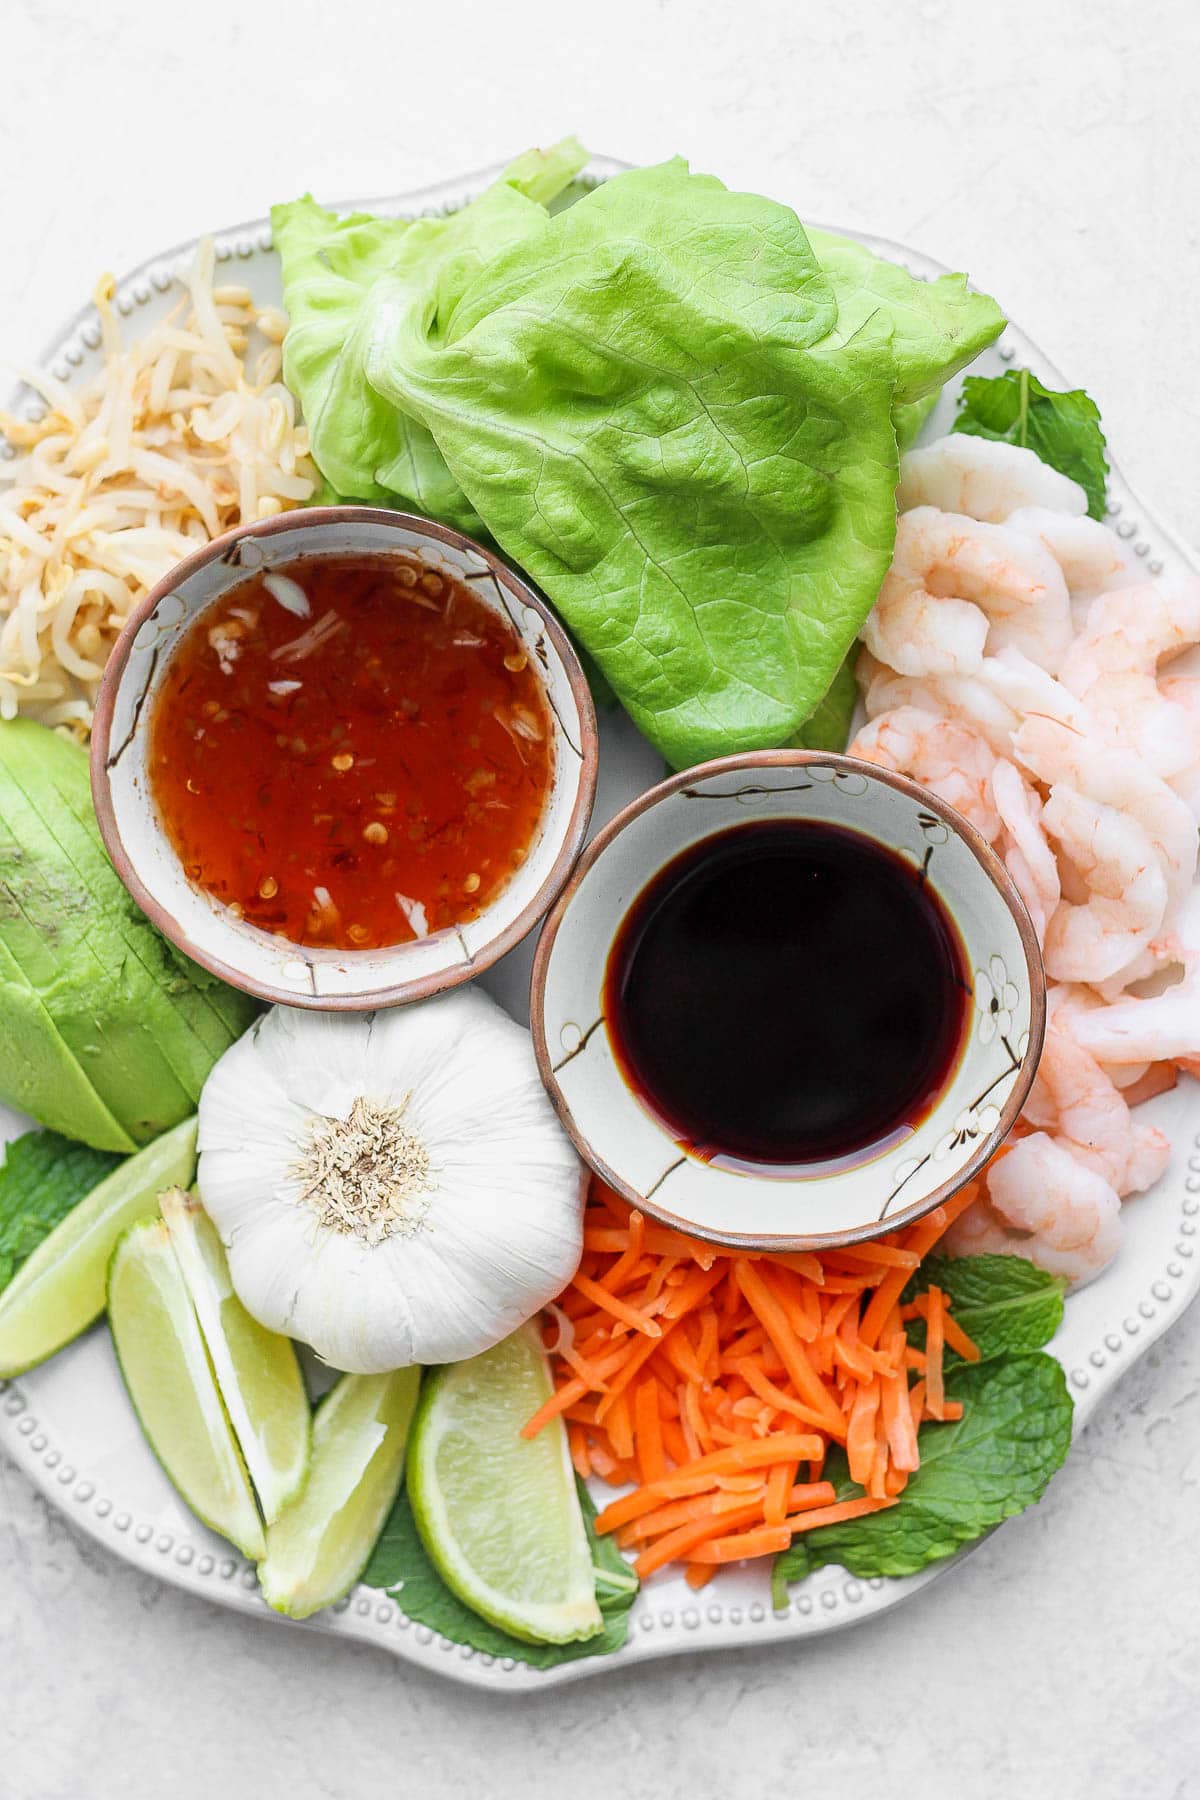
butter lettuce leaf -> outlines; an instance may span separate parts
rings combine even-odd
[[[540,585],[642,731],[676,767],[728,752],[794,742],[830,689],[887,570],[894,536],[898,430],[907,437],[938,388],[1002,329],[998,308],[955,275],[925,284],[848,240],[805,231],[791,209],[690,173],[683,160],[623,174],[551,215],[584,154],[568,145],[517,160],[495,186],[459,214],[436,220],[335,219],[306,199],[273,211],[291,327],[285,342],[285,375],[303,405],[317,466],[336,493],[407,506],[494,541]],[[847,691],[843,682],[809,736],[834,743]]]
[[[272,208],[273,237],[282,263],[284,302],[291,323],[284,344],[284,377],[302,405],[314,458],[326,482],[339,497],[405,506],[479,536],[485,528],[452,476],[428,429],[378,394],[364,379],[364,358],[376,324],[376,308],[394,305],[415,287],[428,296],[445,262],[460,283],[488,256],[518,240],[544,217],[544,210],[586,164],[587,152],[572,138],[548,151],[532,150],[515,160],[479,201],[445,217],[408,220],[357,214],[339,217],[306,197]]]
[[[501,547],[541,585],[646,735],[675,766],[790,740],[826,692],[875,597],[890,559],[895,527],[896,442],[891,420],[893,366],[886,332],[861,333],[851,350],[841,340],[833,295],[794,213],[764,198],[734,193],[678,162],[617,176],[488,264],[453,303],[443,286],[433,329],[428,305],[416,299],[383,319],[366,365],[370,385],[428,426],[455,477]]]
[[[937,403],[939,391],[935,390],[916,401],[897,404],[893,410],[893,421],[901,454],[913,446],[926,420]]]
[[[799,730],[794,741],[800,747],[815,750],[825,750],[841,753],[846,749],[850,735],[852,719],[859,697],[858,687],[854,671],[856,652],[852,651],[841,665],[828,689]]]
[[[871,325],[887,328],[896,376],[895,399],[900,408],[935,394],[953,374],[974,360],[1001,333],[1006,319],[993,299],[970,288],[964,275],[950,272],[932,281],[917,281],[902,266],[877,256],[859,242],[810,227],[808,237],[835,294],[841,332],[847,341]]]

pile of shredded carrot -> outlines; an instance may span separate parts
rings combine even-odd
[[[719,1565],[785,1550],[798,1533],[893,1506],[919,1462],[917,1429],[923,1421],[957,1419],[962,1407],[945,1397],[943,1358],[947,1346],[972,1361],[979,1351],[951,1317],[947,1295],[933,1285],[903,1308],[900,1295],[923,1259],[979,1190],[973,1183],[911,1227],[869,1243],[818,1253],[757,1255],[721,1249],[649,1220],[596,1180],[586,1209],[581,1267],[554,1307],[547,1328],[557,1390],[523,1429],[531,1439],[554,1417],[564,1416],[576,1470],[634,1490],[614,1500],[597,1516],[597,1530],[614,1533],[643,1578],[671,1562],[683,1562],[691,1585],[702,1587]],[[861,1496],[841,1501],[823,1469],[830,1442],[842,1445]],[[927,1325],[924,1351],[909,1343],[904,1324],[918,1315]]]

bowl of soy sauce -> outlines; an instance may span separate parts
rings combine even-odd
[[[1038,1066],[1045,1020],[1045,983],[1034,929],[1005,867],[965,819],[919,784],[856,758],[782,749],[716,760],[667,779],[632,803],[592,841],[547,919],[534,962],[531,1023],[542,1076],[564,1124],[587,1163],[618,1193],[660,1219],[720,1244],[794,1251],[861,1241],[910,1222],[949,1198],[981,1169],[1014,1124]]]

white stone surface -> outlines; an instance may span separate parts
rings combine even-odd
[[[679,150],[734,184],[805,193],[811,216],[885,232],[972,272],[1070,375],[1096,394],[1127,474],[1186,533],[1200,535],[1197,441],[1200,412],[1200,186],[1194,96],[1200,17],[1191,0],[1066,0],[808,4],[803,0],[610,0],[598,9],[544,0],[262,4],[262,0],[10,0],[0,9],[1,347],[18,363],[84,298],[94,275],[310,187],[320,196],[397,190],[476,166],[574,127],[593,147],[644,161]],[[131,1573],[50,1513],[7,1462],[0,1469],[0,1800],[442,1797],[701,1800],[797,1793],[860,1800],[916,1789],[927,1800],[1200,1796],[1200,1613],[1195,1530],[1200,1500],[1200,1311],[1195,1311],[1129,1377],[1038,1508],[987,1543],[949,1579],[882,1623],[807,1647],[661,1664],[518,1704],[440,1684],[387,1659],[223,1613]]]

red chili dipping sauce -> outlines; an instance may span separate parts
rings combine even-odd
[[[553,734],[544,687],[513,627],[461,581],[403,557],[313,558],[249,579],[201,613],[181,640],[158,690],[150,723],[149,776],[164,828],[190,879],[247,921],[297,944],[359,950],[403,943],[475,919],[524,862],[538,829],[553,777]]]

